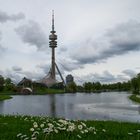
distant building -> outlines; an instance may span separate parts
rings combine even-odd
[[[21,91],[18,91],[22,94],[29,94],[33,93],[33,85],[31,84],[33,84],[32,80],[28,79],[25,77],[18,83],[18,87],[21,88],[19,90]]]
[[[66,85],[70,84],[70,83],[74,82],[74,77],[70,74],[66,76]]]
[[[18,83],[18,86],[26,87],[30,87],[32,84],[32,80],[28,79],[25,77]]]

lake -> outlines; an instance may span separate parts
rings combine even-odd
[[[128,99],[129,93],[125,92],[106,92],[104,93],[80,93],[68,94],[38,95],[14,95],[12,99],[3,101],[0,101],[0,114],[12,114],[33,115],[39,115],[55,117],[61,117],[69,119],[73,119],[94,120],[116,120],[123,121],[140,122],[140,105],[135,103]]]

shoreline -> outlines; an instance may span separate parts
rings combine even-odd
[[[134,94],[130,96],[129,95],[129,99],[132,101],[137,102],[135,103],[140,103],[140,97],[137,97],[140,95]]]
[[[8,95],[0,95],[0,101],[9,100],[7,99],[11,99],[14,98]]]

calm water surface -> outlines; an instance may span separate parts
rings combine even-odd
[[[0,114],[15,114],[34,115],[43,115],[55,117],[63,117],[69,119],[91,119],[108,120],[112,120],[131,121],[135,122],[139,121],[140,123],[140,105],[133,102],[128,99],[129,94],[125,92],[112,92],[108,93],[101,93],[97,94],[91,93],[90,94],[86,93],[66,94],[43,95],[19,95],[13,96],[13,99],[2,101],[0,101]]]

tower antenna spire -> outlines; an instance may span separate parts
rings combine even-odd
[[[54,10],[52,10],[52,31],[54,31]]]

